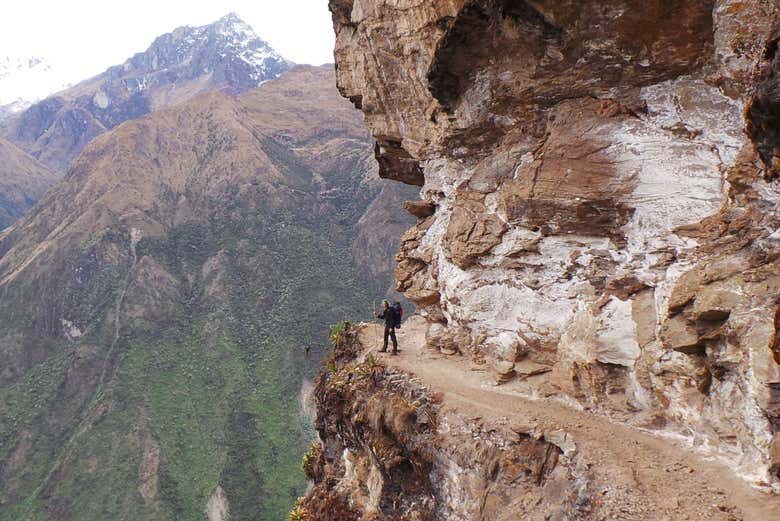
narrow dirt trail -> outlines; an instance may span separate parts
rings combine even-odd
[[[430,390],[444,392],[443,406],[470,417],[498,420],[505,419],[527,432],[564,433],[570,436],[591,477],[591,493],[596,495],[594,512],[609,512],[607,516],[600,514],[592,519],[617,520],[669,520],[780,521],[780,496],[768,494],[751,486],[720,462],[707,459],[676,444],[671,440],[655,436],[631,427],[614,423],[608,419],[571,408],[552,400],[525,398],[493,385],[485,372],[474,372],[466,357],[445,357],[425,349],[423,323],[415,317],[407,321],[398,332],[400,356],[381,355],[388,365],[414,375]],[[368,324],[361,332],[361,341],[369,353],[381,348],[382,332],[380,325]]]

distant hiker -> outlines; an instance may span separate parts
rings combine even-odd
[[[397,302],[392,305],[386,300],[382,301],[383,308],[382,312],[377,315],[377,318],[384,319],[385,323],[383,348],[379,352],[387,352],[388,346],[388,337],[392,339],[393,345],[393,349],[392,354],[395,355],[398,353],[398,346],[395,329],[400,326],[403,312],[401,305]]]

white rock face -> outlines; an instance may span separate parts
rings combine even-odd
[[[441,298],[439,305],[450,327],[466,327],[481,343],[482,352],[506,361],[518,353],[517,337],[531,344],[530,358],[569,366],[608,364],[627,368],[623,383],[626,408],[645,411],[662,407],[653,396],[660,391],[669,404],[663,408],[672,432],[688,437],[695,448],[728,459],[743,476],[754,481],[766,481],[772,432],[760,405],[761,392],[745,392],[744,387],[759,389],[763,378],[744,368],[750,357],[740,340],[729,349],[742,353],[733,373],[719,379],[707,374],[703,357],[668,350],[656,339],[642,351],[631,297],[604,294],[593,282],[594,275],[601,278],[617,275],[630,276],[654,295],[658,309],[645,327],[655,334],[670,313],[667,302],[681,274],[703,268],[697,263],[700,241],[676,232],[681,227],[692,227],[713,216],[729,201],[730,187],[725,174],[735,167],[739,150],[748,144],[741,130],[742,106],[696,79],[687,78],[642,89],[648,104],[648,116],[602,125],[597,132],[609,142],[605,154],[615,167],[618,181],[633,187],[622,201],[633,209],[631,218],[621,229],[627,240],[623,247],[601,237],[575,234],[540,236],[537,230],[511,224],[497,207],[492,212],[510,226],[502,241],[472,267],[464,270],[452,262],[447,247],[446,233],[456,202],[456,188],[476,172],[465,171],[457,159],[448,164],[440,159],[424,164],[426,179],[422,197],[439,203],[434,221],[410,256],[416,258],[430,257]],[[764,189],[765,201],[773,211],[766,216],[776,225],[780,220],[780,212],[776,203],[778,189]],[[718,341],[707,341],[706,356],[726,348]],[[737,329],[739,321],[751,321],[745,315],[732,318],[729,326]],[[653,377],[646,368],[647,359],[657,360]],[[503,268],[509,259],[523,268]],[[758,308],[770,314],[769,299]],[[701,392],[702,380],[709,381],[707,393]],[[687,136],[679,137],[676,129],[685,129]],[[737,291],[749,299],[744,288]]]
[[[63,334],[69,341],[73,341],[81,337],[83,333],[74,323],[64,318],[60,320]]]
[[[227,498],[222,488],[218,485],[209,497],[206,508],[206,512],[208,521],[229,521],[229,508]]]
[[[627,367],[633,367],[640,354],[639,346],[636,340],[637,336],[636,325],[632,317],[632,304],[630,300],[623,301],[613,296],[608,303],[602,308],[602,312],[597,316],[597,334],[594,357],[596,361],[607,364],[621,365]]]

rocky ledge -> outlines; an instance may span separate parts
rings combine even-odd
[[[429,389],[406,373],[387,366],[360,341],[361,328],[352,328],[339,339],[334,354],[319,378],[315,391],[318,409],[316,424],[322,443],[314,445],[304,460],[304,469],[315,485],[297,507],[297,515],[320,521],[471,519],[514,519],[518,509],[509,505],[523,503],[522,510],[539,518],[566,519],[579,509],[586,509],[586,499],[579,491],[573,444],[555,433],[530,433],[506,420],[496,421],[442,407],[443,394]]]
[[[316,425],[321,440],[304,458],[304,469],[314,485],[291,513],[291,518],[324,521],[407,521],[460,520],[464,521],[567,520],[621,521],[703,519],[715,521],[771,520],[780,507],[780,499],[750,487],[725,465],[694,454],[682,444],[592,414],[557,398],[527,399],[517,381],[499,386],[491,385],[487,370],[462,357],[437,354],[425,347],[425,321],[413,316],[399,332],[400,357],[378,354],[382,328],[375,324],[360,324],[335,335],[336,347],[315,388],[318,410]]]

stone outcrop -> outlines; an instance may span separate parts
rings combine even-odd
[[[778,486],[780,357],[778,319],[780,284],[780,213],[778,111],[780,6],[773,0],[646,1],[470,0],[434,1],[330,0],[337,40],[336,51],[338,89],[362,110],[375,140],[382,176],[421,186],[421,197],[436,209],[404,235],[396,275],[399,287],[429,322],[428,343],[488,361],[500,380],[523,375],[522,365],[545,368],[527,383],[528,393],[569,399],[613,419],[686,437],[697,449],[729,459],[740,474],[760,484]],[[452,345],[452,338],[464,338],[468,344]]]
[[[425,218],[432,216],[435,211],[435,205],[427,201],[406,201],[404,204],[404,208],[411,214],[416,217],[424,219]]]
[[[418,315],[407,320],[398,334],[402,356],[383,357],[375,352],[380,348],[381,327],[378,323],[350,326],[331,337],[335,347],[316,383],[317,414],[316,425],[320,439],[303,459],[303,468],[312,482],[307,495],[297,502],[289,519],[341,520],[472,520],[479,521],[550,520],[639,521],[683,519],[737,521],[773,519],[780,504],[780,498],[755,489],[734,474],[727,464],[691,452],[687,447],[565,404],[559,397],[530,399],[519,393],[521,379],[540,378],[551,369],[543,364],[499,362],[514,367],[518,379],[498,389],[479,366],[459,356],[441,356],[424,345],[426,323]]]
[[[534,432],[528,427],[506,421],[497,422],[440,408],[441,398],[400,372],[390,369],[362,351],[354,328],[341,341],[328,365],[330,369],[320,375],[315,392],[318,410],[316,425],[321,440],[304,459],[304,469],[314,486],[298,506],[298,512],[318,521],[340,521],[413,519],[423,521],[446,519],[488,519],[498,521],[516,519],[519,512],[527,513],[529,519],[571,519],[589,510],[586,492],[588,481],[577,459],[574,444],[553,432]]]

